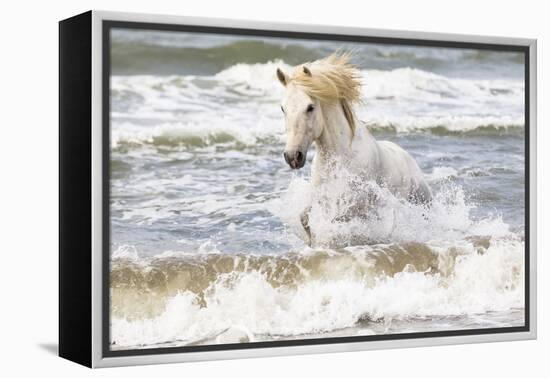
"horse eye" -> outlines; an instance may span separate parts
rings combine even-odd
[[[309,104],[306,110],[306,112],[310,113],[311,112],[314,110],[314,106],[313,104]]]
[[[285,111],[282,105],[281,108],[281,109],[284,114],[285,112]]]

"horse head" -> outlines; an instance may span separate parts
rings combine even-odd
[[[293,169],[301,169],[305,164],[308,150],[313,141],[319,138],[323,130],[323,120],[320,101],[310,96],[302,86],[293,82],[282,70],[278,69],[277,74],[278,79],[285,87],[285,93],[281,108],[284,115],[287,137],[285,149],[283,154],[286,162]],[[306,66],[302,66],[303,74],[311,76],[311,73]]]

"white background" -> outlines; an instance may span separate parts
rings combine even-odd
[[[549,188],[545,165],[549,157],[548,135],[550,59],[546,43],[550,40],[549,11],[542,0],[491,1],[471,0],[442,1],[404,0],[351,1],[273,0],[269,1],[221,0],[192,0],[166,1],[162,0],[86,1],[19,1],[3,1],[0,40],[0,219],[2,223],[0,237],[0,375],[4,377],[50,375],[74,377],[89,376],[114,377],[122,374],[139,377],[198,377],[229,376],[250,377],[409,376],[413,377],[546,376],[550,373],[550,354],[547,289],[550,285],[545,255],[549,231],[542,232],[544,225],[540,216],[549,203],[542,198],[543,188]],[[56,357],[57,332],[58,152],[58,21],[89,9],[125,11],[364,27],[538,38],[539,172],[538,324],[539,340],[530,341],[288,357],[110,369],[92,371]]]

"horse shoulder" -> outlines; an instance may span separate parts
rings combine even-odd
[[[396,172],[400,172],[401,175],[411,172],[416,165],[412,156],[402,148],[393,142],[387,141],[379,141],[378,144],[380,151],[381,164],[386,173]]]
[[[392,186],[399,191],[408,195],[413,191],[421,191],[424,198],[432,197],[428,186],[424,179],[423,174],[415,159],[406,151],[395,143],[388,141],[378,141],[381,152],[382,166],[383,172],[380,174],[387,179]]]
[[[362,172],[366,169],[373,174],[380,169],[380,151],[379,142],[370,134],[366,128],[358,128],[352,142],[352,152],[354,157],[354,161],[360,166],[359,168]]]

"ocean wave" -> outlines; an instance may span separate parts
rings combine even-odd
[[[520,77],[523,73],[522,66],[524,62],[522,53],[490,51],[483,51],[472,49],[435,48],[415,46],[402,46],[387,44],[350,43],[339,41],[323,41],[308,39],[281,38],[159,31],[114,30],[111,36],[112,71],[117,74],[212,74],[239,62],[251,64],[264,63],[269,60],[281,59],[295,65],[327,56],[336,51],[346,49],[355,52],[354,62],[364,69],[391,69],[406,66],[442,73],[459,73],[471,77],[482,73],[487,76],[499,76],[503,74]]]
[[[255,127],[242,127],[236,123],[227,122],[223,124],[210,123],[210,127],[205,127],[199,123],[191,121],[183,123],[175,122],[168,122],[149,127],[137,126],[130,122],[119,123],[111,134],[111,147],[119,151],[130,148],[140,147],[147,145],[158,147],[182,147],[189,148],[210,146],[220,144],[231,144],[236,149],[245,146],[251,146],[263,142],[282,142],[284,137],[280,130],[276,131],[269,127],[263,127],[260,123]]]
[[[131,122],[119,122],[111,134],[111,147],[120,151],[130,148],[138,148],[148,145],[157,147],[192,148],[228,144],[237,150],[260,144],[284,144],[285,135],[279,123],[265,120],[254,126],[247,128],[231,122],[205,127],[196,122],[166,122],[153,126],[145,127],[136,125]],[[506,117],[499,118],[495,117],[452,117],[422,118],[405,117],[398,120],[380,120],[378,124],[372,121],[362,123],[373,135],[396,134],[425,133],[440,136],[456,136],[469,137],[490,136],[494,137],[505,136],[511,136],[524,137],[523,116],[513,119]]]
[[[310,228],[317,237],[314,248],[296,245],[285,253],[225,253],[221,244],[210,240],[197,249],[164,252],[155,256],[140,253],[133,246],[121,245],[112,252],[110,277],[111,297],[111,342],[114,348],[138,348],[164,344],[187,345],[201,343],[238,342],[321,334],[351,327],[366,327],[368,332],[371,323],[427,317],[457,317],[523,308],[523,263],[525,243],[522,235],[514,232],[499,216],[472,219],[471,210],[475,205],[466,203],[462,189],[451,184],[438,190],[429,208],[410,204],[399,200],[382,187],[366,182],[360,187],[339,176],[329,192],[319,191],[325,198],[324,204],[313,204],[310,215]],[[312,197],[312,188],[304,178],[295,177],[282,197],[270,200],[264,206],[282,220],[292,234],[303,233],[299,215]],[[341,222],[336,219],[357,194],[373,189],[380,201],[374,217],[362,217]],[[458,174],[455,170],[434,170],[432,181]],[[226,232],[231,233],[235,226],[229,225]]]
[[[283,120],[279,105],[284,91],[274,74],[277,67],[289,70],[289,66],[280,60],[263,64],[236,64],[211,76],[116,76],[112,78],[112,141],[114,146],[123,143],[138,145],[145,144],[202,146],[234,141],[248,146],[265,140],[279,142],[284,136]],[[358,118],[374,132],[408,133],[427,132],[438,135],[521,135],[524,124],[524,89],[522,81],[497,80],[454,79],[415,69],[403,68],[389,71],[369,70],[363,71],[363,104],[356,107]]]
[[[363,246],[334,251],[310,250],[285,256],[235,256],[221,255],[161,258],[142,264],[126,259],[114,259],[111,275],[111,297],[112,303],[111,342],[115,348],[136,347],[174,342],[183,345],[199,342],[220,342],[217,337],[224,335],[224,342],[252,341],[267,336],[295,336],[322,333],[355,326],[359,323],[416,317],[451,316],[499,311],[523,307],[523,242],[514,238],[467,240],[458,245],[441,242]],[[233,337],[227,340],[229,329]]]
[[[112,46],[112,61],[113,73],[126,75],[147,73],[154,74],[208,74],[220,71],[238,62],[250,64],[263,63],[277,59],[283,59],[293,65],[321,58],[323,53],[318,50],[295,44],[278,44],[260,40],[248,40],[216,45],[207,48],[197,47],[178,48],[173,46],[145,44],[136,41],[126,42],[114,42]]]
[[[375,121],[370,121],[365,123],[366,127],[373,133],[388,133],[397,134],[420,133],[427,133],[440,136],[460,136],[467,137],[490,136],[496,137],[501,136],[513,136],[524,137],[524,116],[511,117],[507,116],[498,117],[492,116],[482,117],[462,116],[440,117],[404,117],[397,119],[382,119]]]

